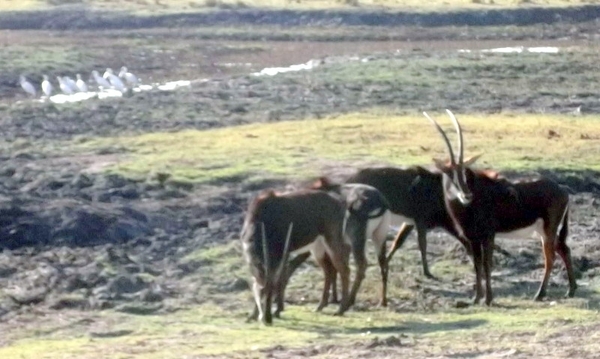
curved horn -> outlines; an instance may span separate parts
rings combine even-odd
[[[448,109],[446,109],[447,114],[449,115],[453,123],[458,136],[458,148],[459,154],[458,163],[462,165],[464,158],[464,152],[463,141],[462,130],[460,125],[457,119],[453,113]]]
[[[293,226],[293,222],[291,222],[287,232],[282,259],[278,269],[276,273],[276,277],[277,283],[280,283],[281,279],[281,277],[283,274],[289,258],[289,247]]]
[[[261,222],[262,238],[263,256],[264,260],[265,274],[265,284],[268,284],[270,280],[270,261],[266,236],[266,232],[264,222]]]
[[[452,164],[455,165],[456,163],[452,147],[447,136],[443,130],[436,121],[432,118],[425,112],[423,112],[424,116],[435,126],[438,131],[442,136],[447,146],[450,155],[450,159]]]

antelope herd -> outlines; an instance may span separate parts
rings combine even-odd
[[[517,182],[508,181],[491,170],[477,170],[470,168],[479,156],[464,160],[464,148],[461,125],[451,111],[447,110],[458,136],[458,156],[456,157],[446,134],[434,119],[424,113],[440,134],[448,150],[449,162],[434,159],[436,169],[386,167],[361,169],[342,184],[333,184],[326,178],[319,179],[311,187],[284,193],[268,190],[258,195],[250,204],[245,217],[241,237],[244,255],[253,278],[254,311],[249,319],[258,319],[266,324],[272,324],[272,301],[276,300],[277,308],[274,314],[277,318],[283,309],[285,287],[294,270],[312,254],[324,273],[325,283],[317,311],[323,309],[329,302],[330,290],[337,301],[336,278],[339,273],[341,284],[341,298],[337,315],[341,315],[353,305],[367,267],[365,248],[368,237],[375,243],[381,273],[382,285],[380,305],[387,306],[387,283],[389,263],[396,250],[400,248],[408,235],[416,226],[424,276],[433,277],[428,267],[426,255],[426,231],[440,227],[459,240],[472,260],[476,275],[474,305],[483,298],[482,277],[486,279],[485,304],[490,305],[493,298],[491,283],[492,257],[495,237],[522,238],[536,236],[542,239],[545,267],[544,275],[535,299],[540,301],[545,295],[550,273],[557,252],[565,264],[569,282],[568,297],[573,297],[577,287],[572,267],[570,250],[567,244],[569,196],[558,184],[546,178]],[[386,254],[386,238],[391,225],[400,227],[389,252]],[[354,280],[350,288],[350,253],[357,267]]]

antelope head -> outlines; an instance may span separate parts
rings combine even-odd
[[[475,162],[481,155],[476,155],[464,161],[464,151],[462,131],[460,124],[452,112],[447,109],[446,111],[452,121],[458,136],[458,158],[455,157],[451,145],[447,136],[444,131],[434,119],[429,116],[426,112],[422,112],[425,116],[436,128],[441,135],[448,149],[450,159],[449,163],[438,159],[433,159],[436,166],[442,173],[443,179],[444,192],[449,195],[450,199],[456,198],[465,206],[470,204],[473,199],[473,194],[468,184],[467,177],[467,168]]]

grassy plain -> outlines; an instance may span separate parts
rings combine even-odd
[[[305,351],[318,358],[341,358],[348,354],[378,357],[389,355],[409,355],[416,358],[437,357],[451,354],[490,357],[511,353],[526,357],[543,353],[551,357],[561,357],[569,348],[581,358],[597,351],[597,331],[599,294],[597,285],[581,289],[577,298],[568,300],[559,299],[564,289],[551,284],[548,302],[531,302],[532,288],[518,294],[506,280],[494,279],[498,296],[493,307],[480,306],[456,309],[457,299],[466,300],[467,284],[463,281],[471,266],[457,256],[435,261],[433,272],[441,277],[441,282],[423,280],[417,273],[420,267],[414,247],[397,254],[391,269],[390,309],[376,307],[379,277],[376,266],[370,266],[355,307],[343,317],[332,316],[335,306],[327,307],[322,314],[313,312],[321,285],[321,275],[316,268],[303,268],[293,278],[287,295],[290,302],[279,320],[271,328],[244,322],[252,304],[249,291],[230,292],[215,284],[228,283],[234,278],[247,278],[247,271],[237,242],[195,250],[182,259],[182,263],[194,263],[200,267],[196,275],[184,279],[197,298],[198,304],[179,308],[175,311],[158,315],[129,315],[108,310],[100,312],[67,311],[23,314],[15,327],[1,339],[0,356],[8,358],[159,358],[164,359],[217,357],[240,358],[261,358],[276,355],[301,355]],[[438,289],[440,294],[430,297]],[[568,339],[569,345],[561,346]]]
[[[468,155],[485,153],[478,166],[510,171],[561,170],[569,171],[600,170],[600,119],[596,99],[598,47],[569,42],[556,54],[508,54],[458,53],[458,48],[486,48],[506,45],[472,40],[484,38],[517,43],[521,39],[549,39],[577,37],[577,24],[549,26],[444,28],[440,29],[361,27],[214,27],[75,32],[2,31],[5,98],[21,96],[15,78],[22,71],[39,82],[42,72],[54,75],[127,65],[149,82],[243,74],[268,66],[288,65],[330,55],[368,54],[388,51],[364,62],[350,62],[272,78],[232,78],[230,87],[221,82],[171,93],[153,93],[102,103],[98,101],[64,106],[3,103],[3,155],[18,169],[44,145],[71,161],[98,157],[93,169],[143,179],[159,171],[171,174],[174,180],[204,184],[226,184],[270,178],[297,180],[317,176],[328,169],[374,163],[430,165],[432,157],[447,156],[440,137],[419,110],[452,107],[463,124]],[[473,268],[452,239],[430,233],[430,265],[439,282],[423,279],[413,238],[395,257],[390,272],[390,308],[378,308],[379,268],[370,266],[355,307],[342,318],[332,316],[333,305],[320,314],[313,313],[322,283],[322,273],[309,263],[290,282],[286,311],[271,329],[244,320],[252,305],[249,289],[242,284],[249,276],[232,228],[223,238],[213,238],[198,248],[186,242],[183,258],[174,258],[173,272],[181,266],[196,269],[175,280],[195,304],[171,296],[164,299],[164,311],[154,315],[131,315],[112,310],[96,311],[50,310],[42,305],[22,308],[0,316],[0,358],[124,358],[287,357],[346,358],[350,357],[471,358],[597,357],[600,276],[594,262],[598,252],[592,238],[577,238],[594,231],[595,221],[573,217],[573,246],[578,269],[585,255],[592,268],[580,277],[577,298],[564,301],[565,280],[561,264],[553,271],[548,300],[539,304],[531,301],[541,277],[541,258],[538,242],[513,243],[511,259],[498,258],[494,280],[497,306],[457,308],[472,292]],[[438,0],[426,1],[244,0],[30,1],[0,0],[0,11],[52,9],[51,3],[71,3],[92,9],[132,12],[145,15],[229,8],[261,7],[303,9],[370,9],[386,7],[394,10],[443,11],[467,8],[488,9],[592,4],[596,1]],[[417,45],[408,42],[384,49],[355,44],[354,40],[437,40]],[[59,177],[61,166],[45,157],[32,163]],[[151,203],[158,208],[189,205],[190,197]],[[449,130],[454,143],[452,128],[445,113],[431,113]],[[282,113],[284,121],[268,122],[267,112]],[[593,38],[595,26],[583,30],[580,39]],[[301,97],[298,89],[310,89],[312,97]],[[469,43],[439,43],[449,37]],[[224,127],[200,131],[205,123]],[[186,236],[205,238],[186,227]],[[575,211],[595,211],[578,203]],[[222,39],[246,41],[225,44]],[[217,38],[221,43],[199,42]]]
[[[255,124],[203,131],[190,130],[173,133],[156,133],[134,136],[93,139],[77,146],[78,150],[96,151],[100,148],[122,148],[125,153],[118,163],[108,168],[109,171],[143,179],[150,172],[167,172],[180,181],[204,182],[281,177],[300,178],[319,175],[323,165],[334,162],[349,165],[357,161],[388,163],[399,165],[429,165],[433,157],[443,158],[447,156],[445,146],[436,131],[422,115],[398,116],[385,111],[375,111],[342,115],[319,120]],[[600,118],[594,116],[511,114],[474,114],[464,115],[456,113],[463,126],[467,156],[484,153],[479,165],[508,170],[535,170],[541,168],[563,170],[600,169],[597,159],[600,152]],[[446,114],[434,114],[440,123],[445,123],[450,137],[454,135]]]

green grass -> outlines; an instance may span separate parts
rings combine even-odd
[[[598,47],[581,47],[561,48],[559,53],[553,54],[523,53],[519,54],[483,53],[458,53],[453,51],[404,54],[379,59],[365,63],[359,61],[349,62],[340,65],[316,68],[311,76],[312,82],[349,86],[387,85],[395,90],[408,89],[413,92],[403,95],[413,101],[432,92],[437,93],[439,97],[458,92],[470,94],[476,99],[481,97],[478,93],[500,100],[515,100],[517,93],[521,101],[542,96],[552,96],[582,99],[594,92],[588,76],[596,77],[593,71],[593,58],[598,57]],[[400,104],[407,98],[399,98]],[[300,77],[305,74],[299,73],[295,77]]]
[[[106,170],[137,178],[145,178],[152,172],[169,172],[176,181],[205,182],[242,179],[257,180],[265,178],[304,178],[319,175],[324,164],[336,163],[349,166],[360,161],[384,162],[399,165],[429,165],[433,157],[443,158],[447,156],[445,146],[434,128],[422,115],[396,116],[382,110],[365,113],[355,113],[322,120],[297,121],[249,125],[204,131],[191,130],[174,133],[157,133],[135,136],[93,139],[82,144],[73,145],[73,150],[90,152],[100,148],[115,147],[125,148],[126,153],[119,162]],[[496,114],[492,115],[458,115],[464,129],[466,156],[484,153],[479,166],[516,170],[554,169],[573,170],[599,170],[600,138],[596,135],[600,129],[600,117],[594,116]],[[449,124],[446,114],[436,116],[441,123]],[[559,136],[548,137],[552,130]],[[455,134],[447,127],[452,139]]]
[[[555,306],[547,303],[535,304],[528,301],[510,300],[499,300],[520,307],[515,309],[477,307],[468,309],[430,313],[396,313],[383,309],[375,309],[364,312],[349,312],[343,317],[336,317],[326,313],[315,313],[305,306],[288,306],[281,320],[276,320],[274,327],[264,327],[256,323],[245,323],[243,314],[240,310],[226,311],[215,305],[203,305],[167,315],[149,316],[132,316],[109,312],[85,315],[92,324],[77,324],[74,319],[72,328],[64,328],[46,319],[39,324],[44,330],[33,336],[24,329],[15,330],[10,336],[9,344],[0,349],[0,355],[4,358],[156,358],[166,359],[218,354],[238,356],[262,356],[258,350],[280,344],[287,348],[300,347],[314,343],[325,344],[347,344],[357,341],[365,341],[377,336],[405,334],[412,338],[417,352],[422,351],[425,344],[430,352],[441,355],[447,349],[462,350],[475,344],[467,338],[477,337],[477,346],[496,348],[509,338],[512,347],[524,350],[530,343],[530,338],[519,333],[535,332],[538,338],[588,325],[600,319],[597,312],[579,308],[566,304]],[[90,333],[106,331],[107,324],[112,332],[123,331],[124,335],[111,338],[100,338]],[[505,339],[496,342],[496,337]]]
[[[90,56],[80,52],[70,46],[64,44],[51,46],[36,44],[30,44],[27,46],[11,46],[3,49],[0,53],[0,64],[5,68],[16,73],[25,73],[28,75],[34,75],[40,78],[42,73],[50,73],[56,70],[63,70],[67,69],[71,72],[75,69],[81,68],[81,63],[90,62]]]
[[[342,317],[333,316],[336,306],[328,306],[322,314],[313,312],[322,284],[322,274],[310,264],[300,268],[291,280],[286,296],[292,302],[271,328],[254,322],[246,324],[245,319],[252,306],[250,290],[219,292],[218,286],[237,277],[248,278],[248,271],[242,258],[239,242],[234,242],[196,250],[181,259],[181,263],[197,262],[201,267],[185,278],[182,287],[195,296],[200,304],[183,306],[178,305],[178,311],[163,314],[143,316],[129,315],[108,310],[99,312],[55,311],[42,316],[35,312],[21,315],[17,326],[7,321],[0,323],[3,342],[0,351],[1,358],[79,358],[138,358],[167,359],[192,358],[219,355],[230,358],[265,357],[264,349],[279,346],[286,349],[330,345],[340,350],[358,345],[362,348],[375,337],[402,336],[402,343],[409,345],[413,357],[482,350],[494,351],[512,349],[525,353],[538,351],[537,345],[558,335],[572,335],[569,345],[592,352],[599,348],[584,339],[594,332],[599,320],[597,286],[580,289],[576,298],[568,300],[557,299],[565,288],[550,288],[548,302],[533,302],[530,298],[533,292],[523,297],[518,294],[497,294],[510,281],[495,279],[493,284],[497,295],[494,307],[479,306],[457,309],[454,305],[456,300],[448,295],[438,298],[430,291],[437,289],[462,292],[458,300],[467,300],[467,284],[473,276],[470,265],[461,260],[462,256],[446,253],[431,262],[433,274],[440,276],[441,282],[424,280],[419,274],[420,264],[415,243],[411,241],[395,256],[390,269],[390,309],[375,307],[380,283],[377,265],[369,266],[366,279],[361,287],[356,306]],[[375,263],[372,248],[368,245],[370,262]],[[329,358],[341,358],[345,355],[330,353]],[[552,342],[546,349],[562,344]],[[199,292],[192,284],[201,283]]]

